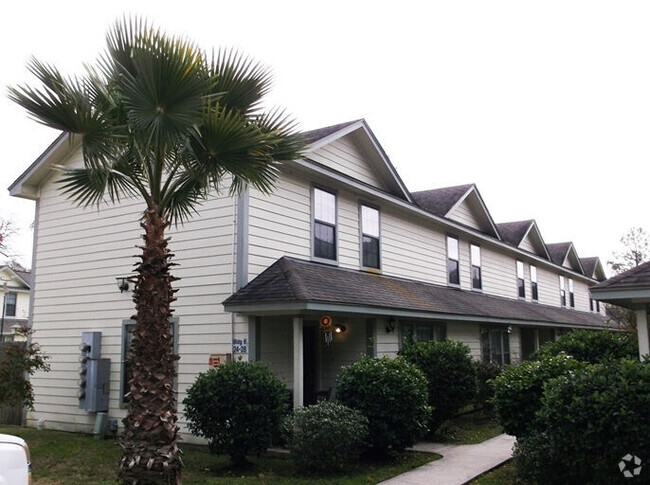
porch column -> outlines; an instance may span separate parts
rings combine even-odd
[[[294,409],[296,409],[303,406],[304,383],[303,376],[304,372],[303,349],[303,320],[302,316],[297,316],[293,318],[293,403]]]
[[[636,311],[636,318],[639,349],[640,360],[646,355],[650,354],[650,345],[648,333],[648,325],[647,312],[645,308]]]

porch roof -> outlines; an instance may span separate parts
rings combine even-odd
[[[250,314],[265,314],[294,313],[306,311],[337,312],[373,315],[385,315],[467,321],[591,328],[604,328],[609,326],[605,318],[601,315],[488,295],[482,293],[344,268],[287,257],[282,257],[254,279],[223,302],[226,311]]]

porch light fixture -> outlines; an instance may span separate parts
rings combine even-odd
[[[126,277],[118,277],[116,278],[117,282],[117,286],[121,293],[122,293],[129,290],[129,284]]]
[[[345,325],[335,325],[334,329],[335,333],[339,334],[344,333],[347,329]]]
[[[507,333],[510,334],[512,333],[512,326],[510,325],[508,325],[507,329]]]
[[[395,328],[395,318],[391,316],[390,318],[389,316],[388,322],[386,328],[386,332],[389,333],[394,332]]]

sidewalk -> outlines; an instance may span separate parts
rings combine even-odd
[[[441,454],[442,458],[380,483],[379,485],[422,485],[426,484],[445,485],[461,485],[503,463],[512,457],[512,448],[516,440],[511,436],[504,434],[475,445],[449,445],[433,443],[419,443],[411,449],[417,451]]]

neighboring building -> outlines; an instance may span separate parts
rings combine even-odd
[[[5,265],[0,267],[0,304],[2,304],[2,312],[0,315],[0,342],[14,341],[16,329],[28,323],[30,298],[31,272],[15,270],[9,266]]]
[[[648,323],[650,319],[650,261],[649,261],[624,272],[604,281],[590,289],[593,299],[633,310],[635,312],[640,358],[650,355],[650,342],[648,332]]]
[[[200,214],[183,226],[169,230],[178,280],[173,326],[179,360],[177,384],[180,402],[199,372],[224,359],[237,358],[265,361],[293,392],[295,406],[313,402],[318,392],[335,393],[335,380],[341,366],[357,361],[361,354],[396,356],[404,336],[424,340],[458,339],[468,344],[474,358],[515,363],[555,336],[572,328],[604,328],[607,322],[602,312],[590,307],[589,288],[605,277],[596,257],[587,269],[571,244],[546,245],[535,221],[495,224],[475,184],[410,193],[363,119],[305,133],[311,144],[303,159],[284,164],[275,192],[268,197],[251,188],[239,196],[214,195],[199,208]],[[82,166],[82,155],[77,142],[61,136],[10,188],[12,195],[36,200],[33,310],[32,319],[38,341],[51,357],[51,373],[33,376],[36,401],[28,423],[43,417],[51,428],[90,431],[93,417],[77,409],[77,351],[82,331],[102,331],[101,356],[111,359],[109,417],[123,417],[124,363],[134,311],[130,293],[119,290],[115,279],[131,274],[140,237],[141,202],[129,199],[99,208],[77,208],[57,190],[52,165]],[[323,317],[330,317],[340,332],[329,337],[318,326]]]

